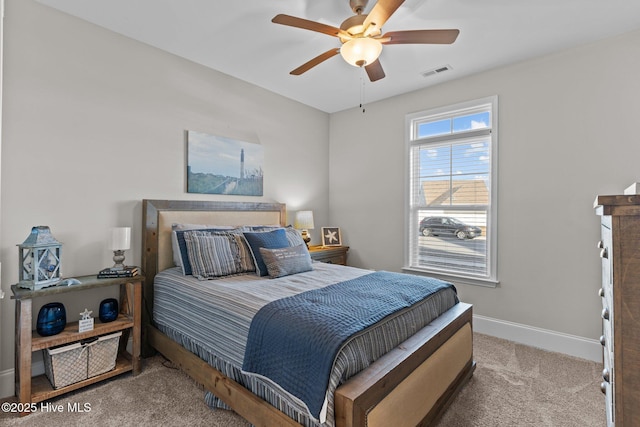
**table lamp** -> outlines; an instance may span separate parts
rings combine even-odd
[[[314,227],[313,212],[309,210],[304,211],[300,211],[296,212],[294,223],[294,228],[300,230],[301,230],[301,234],[304,241],[308,247],[311,238],[307,230],[313,229]]]
[[[111,242],[111,248],[114,253],[113,259],[115,264],[111,269],[114,270],[123,270],[125,257],[124,252],[130,248],[131,232],[131,227],[117,227],[112,229]]]

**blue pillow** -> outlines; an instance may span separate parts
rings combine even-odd
[[[264,232],[244,232],[245,237],[253,254],[256,266],[256,270],[259,276],[264,276],[268,275],[268,270],[260,252],[259,248],[276,249],[288,247],[289,245],[285,230],[281,228],[272,231]]]

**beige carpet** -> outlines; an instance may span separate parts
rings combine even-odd
[[[474,350],[477,366],[474,376],[462,391],[437,426],[442,427],[548,426],[575,427],[604,427],[604,399],[599,389],[601,365],[596,363],[540,350],[484,335],[474,334]],[[172,368],[159,356],[144,360],[143,371],[137,378],[128,374],[49,401],[53,405],[62,405],[65,409],[63,413],[40,412],[21,418],[0,411],[0,425],[37,427],[66,426],[178,426],[247,427],[247,423],[234,413],[220,410],[212,411],[203,403],[203,390],[182,373]],[[67,410],[69,404],[90,405],[90,412],[72,413]]]

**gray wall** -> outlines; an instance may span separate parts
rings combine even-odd
[[[62,267],[64,276],[91,274],[113,264],[107,244],[110,226],[132,226],[132,249],[126,253],[128,263],[140,264],[141,202],[142,198],[262,201],[286,202],[290,213],[300,209],[313,209],[317,226],[328,224],[328,140],[329,118],[327,114],[63,14],[29,0],[7,0],[5,30],[4,123],[2,148],[1,233],[2,289],[9,293],[2,303],[0,327],[0,372],[13,369],[14,308],[9,286],[17,281],[17,244],[23,242],[33,225],[48,225],[57,239],[63,243]],[[187,194],[185,188],[185,129],[229,136],[262,144],[264,148],[264,197],[230,197]],[[65,304],[70,317],[87,307],[95,313],[104,294],[97,292],[78,296]],[[319,243],[319,232],[314,232],[314,243]]]
[[[3,291],[17,280],[17,248],[33,225],[47,224],[63,245],[64,276],[90,274],[112,263],[106,240],[110,226],[132,226],[134,239],[126,260],[140,263],[141,198],[184,199],[273,200],[287,203],[290,211],[313,208],[317,226],[341,226],[344,243],[351,245],[350,263],[361,267],[399,271],[403,264],[404,184],[404,116],[408,113],[492,95],[499,95],[499,287],[490,289],[458,284],[461,298],[474,304],[475,314],[590,338],[600,336],[598,288],[600,275],[597,251],[598,222],[591,205],[596,194],[617,193],[639,179],[636,115],[640,108],[640,32],[485,73],[368,105],[365,114],[356,109],[329,115],[58,12],[29,0],[7,0],[5,24],[5,61],[1,179],[0,240]],[[257,141],[265,146],[265,196],[257,198],[226,198],[185,193],[185,145],[183,133],[187,129]],[[13,300],[0,300],[0,377],[13,369]],[[69,301],[69,311],[96,308],[103,295],[92,292]],[[314,230],[314,244],[319,242],[318,230]]]
[[[599,221],[591,207],[597,194],[620,194],[631,182],[640,181],[638,127],[640,105],[640,31],[594,44],[502,68],[368,105],[364,115],[358,108],[330,115],[330,216],[334,224],[341,227],[345,242],[351,246],[349,260],[354,266],[399,271],[403,266],[405,195],[404,184],[404,116],[409,113],[494,95],[499,96],[498,257],[499,286],[494,288],[457,284],[461,299],[474,304],[475,314],[592,339],[601,335],[599,296],[600,264],[596,243],[599,238]]]

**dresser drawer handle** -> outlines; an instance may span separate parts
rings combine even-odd
[[[599,242],[598,240],[597,247],[597,248],[602,249],[604,248],[604,243],[601,239]]]
[[[607,385],[609,385],[605,382],[603,382],[600,384],[600,388],[602,392],[602,393],[606,394],[607,390]]]
[[[600,252],[600,257],[604,259],[608,259],[608,252],[607,248],[603,248]]]
[[[603,347],[606,346],[606,340],[605,335],[601,335],[599,341]]]
[[[601,317],[606,320],[609,320],[610,314],[609,315],[609,310],[610,309],[606,308],[602,310],[602,312]]]
[[[599,296],[604,298],[605,296],[605,292],[604,288],[600,288],[598,292],[598,294]]]
[[[609,370],[605,368],[602,372],[602,378],[608,383],[610,383],[610,375]]]

